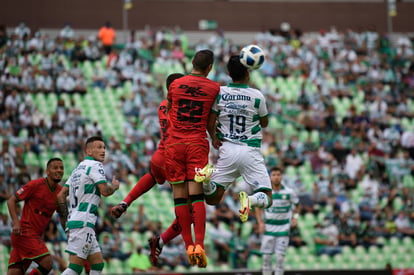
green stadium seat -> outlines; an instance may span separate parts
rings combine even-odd
[[[27,166],[32,167],[36,167],[40,165],[39,160],[39,159],[34,152],[30,151],[28,152],[26,152],[24,158],[24,162]]]
[[[248,259],[247,267],[250,269],[256,270],[261,268],[262,262],[262,258],[256,255],[251,255]]]
[[[403,186],[409,188],[414,188],[414,177],[410,175],[409,176],[408,174],[403,176]]]
[[[397,212],[403,209],[404,208],[404,204],[402,198],[398,196],[394,198],[393,203],[393,207],[396,212]]]
[[[286,166],[285,169],[285,174],[289,177],[296,177],[298,176],[297,169],[295,166]]]

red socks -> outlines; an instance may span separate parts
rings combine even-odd
[[[145,193],[153,187],[156,183],[153,177],[150,173],[147,173],[139,180],[125,198],[124,201],[125,202],[129,205],[140,196]]]
[[[181,227],[178,222],[176,218],[172,223],[160,236],[163,241],[164,244],[168,243],[170,241],[180,234],[181,232]]]

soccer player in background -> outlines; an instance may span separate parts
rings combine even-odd
[[[172,186],[176,217],[181,228],[181,234],[185,243],[190,264],[206,268],[207,262],[204,246],[206,215],[202,185],[194,182],[195,171],[204,168],[208,163],[209,143],[206,130],[209,113],[219,91],[219,84],[208,79],[207,77],[212,68],[214,61],[214,53],[209,50],[199,50],[194,56],[192,62],[193,67],[190,74],[175,80],[170,86],[168,93],[168,121],[167,138],[165,144],[165,159],[167,179]],[[194,239],[193,241],[191,225],[194,224]],[[191,203],[191,209],[187,202],[188,198]]]
[[[164,143],[167,136],[166,132],[167,130],[167,100],[165,99],[159,104],[158,113],[160,128],[160,141],[157,149],[151,159],[150,164],[150,171],[141,178],[123,200],[123,201],[111,209],[111,213],[115,218],[119,218],[127,209],[131,204],[134,201],[153,187],[156,183],[163,184],[166,180],[165,164],[164,151],[165,147]],[[153,266],[156,266],[158,262],[158,258],[162,250],[162,246],[180,234],[181,229],[176,219],[175,219],[168,229],[159,236],[154,236],[149,240],[150,252],[150,259]],[[172,82],[176,79],[183,77],[184,75],[180,73],[174,73],[167,76],[166,83],[167,90]]]
[[[66,275],[78,275],[82,273],[85,260],[90,263],[90,275],[101,274],[104,267],[104,262],[101,250],[95,234],[94,228],[97,218],[98,209],[101,199],[101,195],[106,196],[112,195],[119,187],[119,182],[114,176],[112,180],[112,184],[108,184],[102,162],[105,158],[106,147],[102,137],[94,136],[87,139],[85,146],[86,157],[73,171],[71,175],[62,189],[59,193],[57,199],[62,226],[69,232],[68,243],[66,250],[69,254],[69,267],[61,274]],[[67,206],[66,199],[69,194],[69,212]]]
[[[257,208],[255,213],[259,228],[259,231],[264,234],[262,238],[261,248],[262,258],[262,275],[272,275],[272,258],[273,254],[276,254],[276,262],[274,275],[284,275],[284,259],[289,242],[290,229],[291,225],[297,225],[297,219],[299,215],[299,209],[298,205],[299,201],[297,194],[293,190],[282,184],[282,169],[278,167],[273,167],[270,172],[270,176],[272,187],[272,203],[271,207],[264,210],[264,217],[262,209]]]
[[[38,266],[29,273],[30,275],[37,274],[44,275],[49,274],[53,267],[52,257],[43,239],[43,235],[57,207],[56,202],[57,195],[62,188],[59,184],[64,174],[64,166],[62,160],[58,158],[52,158],[48,160],[46,167],[46,177],[33,180],[30,181],[16,191],[15,195],[10,197],[7,202],[8,209],[12,220],[12,230],[11,241],[12,249],[10,254],[8,270],[8,275],[21,275],[25,273],[32,261],[36,262]],[[17,205],[20,201],[24,201],[24,207],[19,221]]]
[[[261,152],[262,129],[268,125],[268,112],[264,95],[258,90],[248,86],[250,74],[247,68],[241,63],[238,54],[230,57],[227,66],[228,71],[233,83],[221,87],[217,99],[212,107],[212,111],[209,117],[208,130],[214,147],[219,150],[219,156],[214,171],[208,165],[204,168],[207,178],[196,174],[195,180],[203,183],[203,188],[207,203],[215,205],[221,201],[225,191],[238,177],[242,176],[248,188],[244,188],[253,195],[248,196],[245,190],[239,193],[241,206],[240,211],[240,218],[242,222],[247,221],[249,213],[251,207],[268,208],[271,204],[271,184],[263,156]],[[212,171],[211,179],[208,178]]]

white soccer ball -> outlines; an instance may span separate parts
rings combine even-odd
[[[264,63],[265,59],[265,54],[264,52],[259,46],[255,45],[248,45],[244,47],[243,47],[240,52],[240,62],[249,69],[254,70],[260,68],[263,63]]]

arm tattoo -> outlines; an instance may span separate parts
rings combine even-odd
[[[111,185],[107,185],[105,189],[105,190],[108,195],[112,195],[116,190],[116,188]]]

